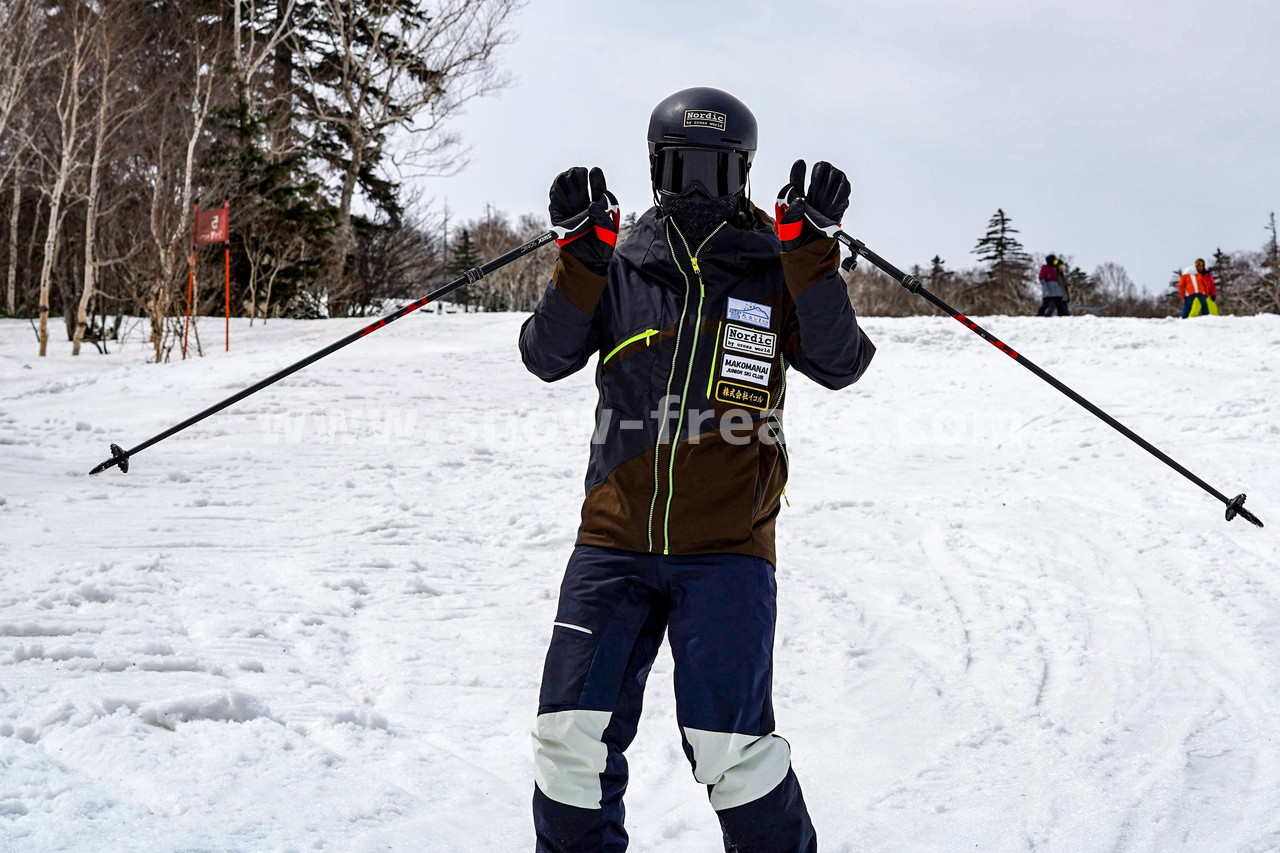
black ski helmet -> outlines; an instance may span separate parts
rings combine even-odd
[[[649,123],[648,140],[650,154],[654,154],[661,147],[671,145],[717,148],[745,152],[749,161],[754,155],[757,144],[757,122],[751,111],[733,95],[718,89],[707,87],[695,87],[678,91],[664,99],[652,112]]]
[[[705,187],[715,195],[724,195],[742,188],[757,146],[757,122],[751,111],[737,98],[721,90],[708,87],[696,87],[678,91],[664,99],[652,112],[647,136],[650,155],[651,177],[655,191],[677,193],[681,190],[680,152],[701,149],[719,154],[719,192],[712,186]],[[696,164],[689,162],[689,172],[693,171]],[[664,158],[663,150],[671,150]]]

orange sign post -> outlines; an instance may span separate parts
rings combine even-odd
[[[229,249],[230,235],[229,223],[230,201],[226,199],[222,208],[200,212],[197,204],[193,241],[194,245],[222,243],[226,245],[224,252],[224,275],[225,351],[229,351],[230,289],[230,253]],[[192,268],[194,272],[194,249],[193,251]],[[184,337],[184,354],[185,352],[185,335]]]

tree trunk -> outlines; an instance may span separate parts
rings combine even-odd
[[[34,251],[39,242],[38,238],[41,222],[41,215],[45,206],[38,203],[34,205],[29,236],[25,244],[26,248],[25,268],[28,272],[25,277],[29,286],[31,278],[31,271],[34,265]]]
[[[44,245],[39,290],[39,356],[47,356],[48,332],[48,320],[53,264],[57,248],[62,217],[63,198],[73,171],[77,167],[76,157],[79,152],[79,112],[82,96],[80,87],[87,62],[86,44],[88,40],[87,30],[81,29],[79,24],[73,20],[71,33],[73,40],[70,56],[65,62],[57,108],[60,149],[58,153],[58,164],[49,194],[50,210]]]
[[[199,357],[203,357],[198,330],[198,324],[200,297],[198,277],[194,275],[195,265],[195,249],[193,245],[191,260],[193,274],[192,278],[191,301],[187,308],[190,319],[190,329],[195,338],[196,352]]]
[[[246,239],[246,255],[249,261],[250,267],[249,285],[250,297],[249,314],[250,312],[250,328],[252,328],[256,319],[257,311],[257,291],[258,265],[252,252],[248,250],[248,242]]]
[[[335,287],[330,295],[329,316],[334,316],[335,303],[345,316],[346,295],[349,289],[347,278],[348,258],[353,254],[355,246],[355,237],[351,211],[355,189],[362,164],[363,144],[364,140],[361,134],[353,132],[351,144],[352,156],[344,179],[339,203],[338,218],[338,236],[334,269],[337,276]]]
[[[10,219],[8,262],[6,296],[6,306],[8,315],[13,316],[16,312],[17,244],[21,198],[21,182],[15,169]]]
[[[153,287],[149,307],[152,333],[151,339],[155,352],[155,363],[161,363],[165,357],[164,341],[165,337],[164,325],[172,300],[170,291],[176,280],[180,250],[185,247],[191,252],[193,205],[192,201],[196,151],[204,121],[208,114],[213,82],[201,83],[198,70],[196,83],[193,89],[194,101],[192,124],[186,139],[181,188],[178,193],[179,207],[183,214],[171,232],[163,221],[163,207],[170,203],[163,195],[166,188],[159,179],[154,185],[151,207],[152,234],[156,247],[159,276]]]
[[[62,196],[65,187],[66,173],[69,168],[65,157],[60,166],[60,173],[53,190],[50,205],[49,219],[45,236],[39,288],[39,329],[38,336],[40,357],[47,356],[48,334],[48,322],[52,268],[56,253],[61,217]]]
[[[154,363],[160,364],[162,360],[163,326],[164,318],[161,306],[162,294],[153,290],[151,297],[148,301],[147,312],[150,321],[151,329],[150,341],[153,347],[154,355]]]
[[[96,291],[96,271],[95,252],[97,215],[101,164],[106,132],[108,98],[105,85],[99,101],[94,148],[87,191],[87,205],[85,220],[83,286],[77,309],[72,351],[72,356],[78,356],[86,329],[89,306]]]
[[[267,322],[270,311],[270,305],[273,286],[277,272],[274,268],[267,281],[267,286],[264,299],[263,316],[264,327]]]

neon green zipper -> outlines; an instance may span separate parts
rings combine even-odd
[[[663,555],[669,554],[669,523],[672,503],[674,495],[674,464],[676,444],[682,431],[686,399],[687,399],[697,347],[697,331],[701,324],[701,319],[705,296],[705,284],[702,278],[697,256],[725,223],[721,222],[702,242],[696,251],[690,251],[688,244],[677,225],[675,229],[690,260],[691,265],[699,281],[699,298],[696,322],[694,326],[694,339],[692,344],[680,402],[680,412],[669,455],[668,484],[668,495],[665,508],[663,528],[664,544]],[[690,288],[690,284],[682,269],[676,264],[686,284],[686,293]],[[655,479],[655,495],[657,485]]]
[[[621,342],[608,353],[603,360],[601,364],[606,364],[621,350],[630,344],[642,339],[646,341],[646,346],[650,345],[650,339],[660,333],[655,329],[649,329],[630,337]]]
[[[647,525],[648,551],[654,552],[653,525],[659,490],[660,464],[660,452],[664,432],[668,423],[667,414],[664,410],[662,428],[657,432],[654,451],[654,484]],[[677,323],[674,350],[662,405],[667,406],[670,398],[681,341],[684,322],[687,313],[690,291],[688,280],[682,273],[686,286],[680,317]],[[665,230],[668,246],[671,245],[671,230],[669,224]]]
[[[714,343],[710,369],[708,379],[706,395],[709,405],[711,401],[712,389],[717,366],[718,348],[720,340],[720,335],[724,321],[720,321],[717,326],[716,335]]]

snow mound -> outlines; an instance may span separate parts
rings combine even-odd
[[[390,728],[386,717],[369,709],[351,709],[337,712],[331,715],[330,721],[335,724],[346,724],[372,730],[378,729],[386,731]]]
[[[267,705],[257,697],[238,691],[216,691],[140,705],[136,713],[144,721],[152,725],[175,731],[179,724],[200,721],[230,722],[241,723],[261,718],[279,722],[271,713]]]

